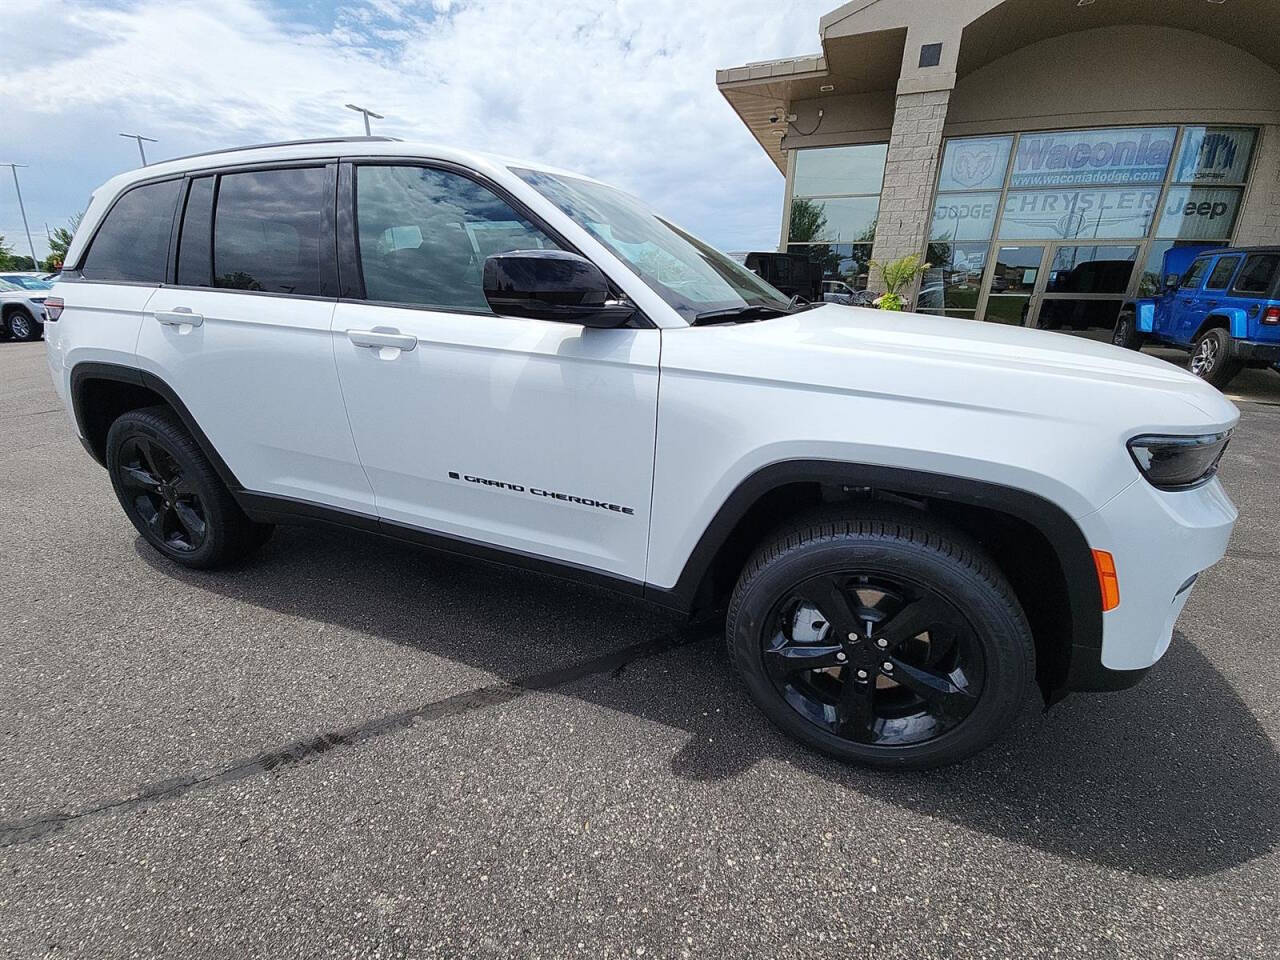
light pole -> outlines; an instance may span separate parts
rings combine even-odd
[[[346,107],[362,114],[364,119],[365,133],[366,136],[371,136],[370,122],[369,121],[371,117],[375,119],[384,119],[384,116],[367,109],[354,104],[348,103]]]
[[[143,146],[143,142],[158,142],[156,139],[143,136],[138,134],[120,133],[119,136],[129,139],[134,139],[137,143],[140,155],[142,165],[146,167],[147,163]]]
[[[32,269],[36,271],[40,270],[31,236],[20,189],[17,171],[19,167],[26,168],[27,164],[4,163],[0,166],[10,166],[12,173],[19,207],[33,263]]]

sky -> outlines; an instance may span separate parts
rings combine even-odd
[[[363,133],[362,118],[342,105],[353,101],[385,115],[374,133],[495,152],[586,173],[633,192],[681,225],[725,250],[773,249],[777,242],[784,184],[782,176],[715,88],[715,68],[818,52],[817,20],[839,0],[347,0],[22,0],[5,11],[5,36],[32,38],[31,56],[10,57],[0,75],[0,161],[28,164],[17,172],[38,256],[47,254],[46,233],[83,209],[98,184],[139,162],[136,144],[118,134],[135,131],[159,140],[146,146],[149,161],[247,143]],[[18,253],[28,252],[11,175],[0,167],[0,232]]]

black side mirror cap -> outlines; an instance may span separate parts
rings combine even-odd
[[[1181,278],[1179,274],[1167,274],[1164,279],[1164,286],[1166,290],[1170,290],[1175,289],[1179,286]]]
[[[636,313],[635,305],[614,299],[608,280],[598,267],[578,254],[557,249],[535,249],[497,253],[486,258],[483,271],[483,288],[488,305],[500,315],[565,322],[598,328],[613,328],[625,325]]]

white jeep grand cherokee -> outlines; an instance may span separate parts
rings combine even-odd
[[[788,300],[745,269],[621,192],[588,178],[458,150],[366,138],[269,145],[160,163],[116,177],[95,194],[48,305],[48,363],[86,449],[107,468],[123,509],[144,539],[173,562],[204,569],[232,562],[255,550],[278,522],[323,522],[601,584],[689,614],[726,610],[730,655],[760,708],[790,735],[839,758],[890,767],[929,767],[971,755],[1009,728],[1034,680],[1050,703],[1068,691],[1125,688],[1160,658],[1197,575],[1222,557],[1236,514],[1214,473],[1239,412],[1212,387],[1162,361],[1110,346],[1028,329]]]

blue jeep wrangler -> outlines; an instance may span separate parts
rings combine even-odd
[[[1164,293],[1160,297],[1127,301],[1120,312],[1113,335],[1114,344],[1138,350],[1145,344],[1171,346],[1190,351],[1189,371],[1222,389],[1245,367],[1280,367],[1280,247],[1197,249],[1171,248],[1164,259]]]

